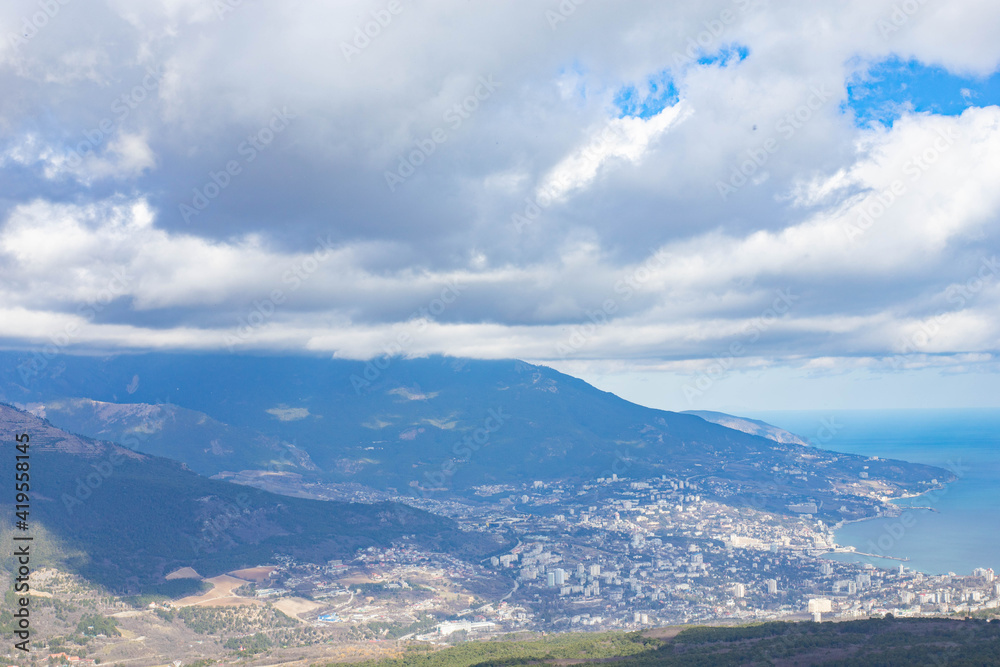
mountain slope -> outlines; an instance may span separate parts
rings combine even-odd
[[[183,461],[194,471],[207,476],[223,471],[258,469],[304,473],[317,470],[307,454],[293,445],[272,436],[220,422],[203,413],[169,404],[152,405],[143,403],[112,403],[83,398],[68,398],[27,405],[26,409],[65,430],[119,443],[142,452]]]
[[[698,416],[709,422],[752,435],[760,436],[773,441],[785,444],[809,445],[808,441],[795,434],[762,421],[713,411],[691,410],[682,413]]]
[[[835,520],[873,515],[881,497],[923,491],[951,478],[947,471],[927,466],[841,454],[774,441],[714,424],[697,416],[644,408],[553,370],[514,361],[474,361],[437,358],[380,360],[379,364],[303,357],[262,357],[212,354],[144,354],[105,358],[64,356],[49,360],[37,375],[23,373],[25,357],[10,353],[0,356],[0,392],[23,403],[85,396],[102,402],[171,403],[297,446],[320,468],[314,474],[328,481],[358,483],[405,494],[470,494],[474,486],[560,479],[584,483],[611,476],[642,478],[661,475],[699,479],[710,493],[731,502],[747,502],[784,512],[791,504],[815,503],[821,516]],[[175,450],[182,461],[192,457],[179,442]]]
[[[44,530],[44,545],[55,561],[113,589],[135,591],[162,581],[164,574],[178,567],[191,566],[203,574],[209,575],[268,561],[278,552],[318,562],[350,556],[360,547],[387,545],[405,535],[416,535],[416,541],[428,548],[476,555],[497,545],[476,543],[480,538],[460,532],[452,521],[403,505],[388,502],[374,505],[317,501],[279,496],[255,489],[200,477],[177,462],[138,453],[116,445],[69,434],[28,413],[0,403],[0,440],[3,444],[0,473],[5,480],[14,478],[14,435],[26,432],[30,438],[30,524],[34,530]],[[0,513],[0,524],[10,531],[14,508],[7,502]]]

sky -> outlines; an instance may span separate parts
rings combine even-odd
[[[303,353],[350,359],[438,354],[479,358],[518,358],[551,366],[643,404],[661,408],[749,410],[1000,406],[1000,237],[1000,41],[1000,4],[987,0],[697,1],[508,0],[504,2],[179,0],[7,0],[0,10],[0,346],[34,354],[190,350],[226,353]]]

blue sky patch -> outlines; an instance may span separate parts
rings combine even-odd
[[[618,90],[614,98],[614,103],[619,112],[619,117],[637,117],[645,119],[656,115],[668,106],[676,104],[679,100],[679,94],[674,80],[674,76],[680,76],[688,66],[716,66],[725,67],[744,61],[750,54],[749,48],[741,44],[733,43],[724,46],[715,52],[699,54],[696,60],[690,60],[674,63],[674,70],[664,70],[650,77],[641,90],[637,85],[627,85]]]
[[[668,106],[675,104],[679,101],[679,96],[672,78],[667,72],[662,72],[648,80],[642,92],[634,85],[625,86],[617,92],[614,98],[614,103],[619,111],[619,117],[637,117],[645,119],[657,115]]]
[[[874,122],[890,125],[905,112],[926,112],[943,115],[959,115],[968,107],[1000,104],[1000,72],[984,78],[955,75],[938,66],[928,66],[914,60],[904,61],[894,58],[869,65],[851,78],[847,84],[848,99],[845,106],[854,113],[857,125],[866,126]]]
[[[614,103],[618,110],[618,117],[650,118],[681,100],[673,77],[681,75],[688,65],[705,67],[712,66],[724,67],[743,62],[750,54],[750,49],[742,44],[733,43],[724,46],[715,52],[699,54],[696,60],[674,63],[674,70],[664,70],[650,77],[642,88],[632,85],[621,87],[615,95]]]
[[[724,46],[715,53],[703,55],[696,60],[699,65],[715,65],[728,66],[736,62],[742,62],[749,56],[749,48],[744,45],[734,43]]]

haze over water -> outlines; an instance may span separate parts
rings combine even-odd
[[[901,505],[934,507],[938,512],[914,509],[912,525],[900,532],[898,519],[876,519],[847,525],[836,532],[837,543],[854,546],[860,551],[910,558],[905,566],[931,574],[970,574],[975,567],[989,567],[1000,572],[1000,409],[971,409],[967,410],[924,410],[793,412],[765,412],[752,415],[803,436],[821,447],[841,452],[906,460],[940,466],[955,472],[960,478],[940,491],[897,502]],[[882,567],[896,567],[900,562],[886,559],[846,556]]]

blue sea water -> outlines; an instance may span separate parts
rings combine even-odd
[[[970,574],[975,567],[989,567],[1000,572],[1000,410],[898,410],[884,411],[766,412],[749,415],[798,434],[822,448],[841,452],[905,460],[939,466],[953,471],[959,477],[942,490],[914,498],[897,501],[899,505],[912,507],[929,506],[938,511],[914,509],[895,519],[875,519],[846,525],[836,532],[837,543],[856,547],[860,551],[910,559],[905,566],[930,574]],[[899,565],[898,561],[849,555],[840,557],[868,562],[881,567],[893,568]]]

